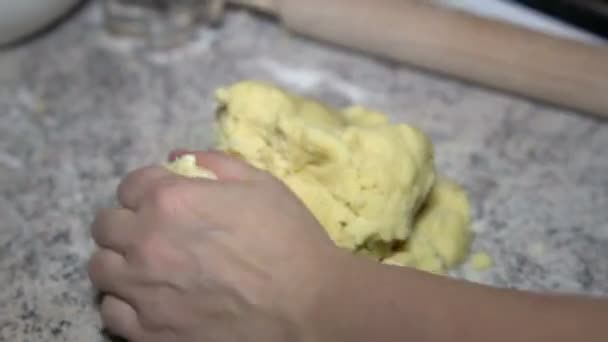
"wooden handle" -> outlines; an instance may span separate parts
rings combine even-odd
[[[608,118],[608,46],[594,46],[549,35],[453,10],[441,8],[413,0],[262,0],[275,7],[274,10],[287,27],[298,33],[318,39],[445,74],[539,100],[568,107]]]

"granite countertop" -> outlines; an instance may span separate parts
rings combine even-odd
[[[407,122],[420,127],[434,139],[438,166],[465,185],[474,202],[475,251],[487,251],[496,259],[496,267],[480,274],[463,268],[452,275],[497,286],[539,290],[553,290],[600,295],[608,293],[608,125],[593,119],[397,66],[383,63],[293,37],[271,23],[244,13],[232,13],[222,27],[214,31],[202,31],[199,41],[170,55],[147,55],[102,33],[99,9],[93,5],[53,32],[29,44],[0,54],[0,341],[101,341],[99,322],[84,264],[93,247],[87,230],[96,209],[113,203],[114,187],[128,170],[162,159],[172,147],[208,147],[212,140],[213,89],[246,78],[272,81],[296,91],[314,96],[336,105],[363,104],[388,112],[394,121]]]

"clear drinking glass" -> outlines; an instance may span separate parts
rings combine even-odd
[[[114,35],[142,39],[149,47],[164,49],[175,47],[185,44],[193,38],[200,22],[206,18],[222,1],[216,0],[104,0],[104,10],[107,29]]]

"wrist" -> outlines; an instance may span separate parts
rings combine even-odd
[[[331,257],[320,267],[321,271],[311,289],[309,299],[302,317],[305,323],[303,333],[303,342],[325,342],[354,341],[356,326],[364,320],[366,304],[362,301],[367,292],[372,291],[371,287],[375,276],[374,274],[381,265],[336,248]]]
[[[326,274],[312,299],[307,312],[306,320],[308,324],[304,341],[321,342],[364,342],[377,340],[381,335],[383,340],[437,341],[453,330],[443,306],[443,299],[452,291],[446,291],[446,279],[407,268],[383,265],[371,260],[344,252],[339,255]]]

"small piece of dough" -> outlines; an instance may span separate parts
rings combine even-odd
[[[178,158],[172,162],[165,164],[165,167],[174,173],[185,177],[196,178],[202,178],[206,179],[217,180],[217,176],[212,172],[197,165],[196,156],[190,154],[186,154]]]
[[[487,253],[483,252],[479,252],[474,254],[471,256],[470,264],[473,269],[477,271],[483,271],[493,267],[494,263],[493,260]]]

